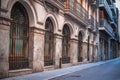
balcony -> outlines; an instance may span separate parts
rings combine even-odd
[[[99,6],[100,8],[104,8],[109,16],[111,20],[112,18],[112,12],[108,3],[106,0],[99,0]]]
[[[93,32],[97,32],[98,31],[99,23],[99,21],[98,23],[96,19],[95,22],[95,28]]]
[[[112,26],[112,27],[116,29],[117,27],[117,22],[115,17],[113,17],[111,22],[110,22]]]
[[[115,3],[117,1],[113,0],[111,0]]]
[[[115,13],[113,14],[116,14],[116,6],[112,3],[110,6],[111,10]]]
[[[100,19],[100,25],[99,30],[105,32],[106,33],[112,37],[114,37],[113,30],[105,19]]]
[[[114,2],[112,0],[107,0],[108,4],[110,5]]]
[[[65,10],[64,15],[66,15],[72,18],[73,19],[77,20],[77,21],[83,25],[87,26],[88,24],[89,26],[89,21],[88,16],[89,18],[88,13],[77,1],[75,3],[74,1],[76,0],[66,0]]]
[[[94,26],[95,20],[93,16],[90,16],[89,23],[91,26],[90,28],[93,30],[95,26],[95,24]]]
[[[116,31],[114,31],[114,38],[117,40],[119,40],[119,33]]]
[[[96,19],[92,16],[90,16],[89,23],[91,26],[90,28],[95,34],[98,30],[99,24]]]
[[[88,3],[92,5],[93,6],[98,6],[99,2],[99,0],[88,0]]]

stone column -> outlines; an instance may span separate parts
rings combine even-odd
[[[10,20],[7,18],[1,17],[0,15],[0,78],[8,77],[9,67],[9,63],[8,59],[9,55],[9,34],[10,24]]]
[[[45,31],[41,29],[35,28],[34,29],[34,38],[33,51],[33,72],[43,71],[44,69],[43,70],[44,66],[44,46],[45,40],[44,42]]]
[[[71,61],[70,62],[74,65],[78,64],[78,40],[76,39],[71,39],[70,43],[71,41],[70,46],[70,59]]]
[[[86,63],[87,61],[87,42],[83,42],[82,46],[82,48],[83,46],[82,51],[83,63]]]
[[[91,42],[89,45],[89,62],[92,62],[92,58],[93,52],[93,44]]]
[[[60,59],[62,56],[62,35],[58,34],[54,34],[54,56],[55,64],[55,68],[60,68],[62,64],[61,63]]]

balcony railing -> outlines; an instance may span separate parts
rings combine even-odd
[[[92,28],[93,32],[96,32],[98,30],[99,24],[96,19],[92,16],[90,16],[89,23],[91,26],[91,30]]]
[[[114,2],[115,4],[115,0],[111,0]]]
[[[95,21],[95,27],[97,31],[98,29],[99,25],[99,21],[98,23],[96,19]]]
[[[109,5],[106,0],[99,0],[99,4],[100,8],[102,6],[104,6],[107,12],[111,19],[112,19],[112,12]]]
[[[116,15],[116,6],[112,3],[110,6],[110,7]]]
[[[81,5],[81,4],[76,1],[75,3],[75,0],[66,0],[65,10],[65,14],[71,15],[70,16],[75,18],[76,19],[86,25],[88,25],[89,21],[88,17],[88,13]],[[75,16],[76,17],[74,17],[74,16]]]
[[[102,29],[101,28],[107,32],[110,36],[113,36],[113,30],[110,26],[106,20],[107,19],[100,19],[100,28],[98,29]]]
[[[89,23],[91,26],[92,31],[93,30],[95,26],[95,20],[93,16],[90,16]]]
[[[113,17],[111,23],[116,29],[117,27],[117,21],[115,17]]]
[[[88,3],[92,5],[97,6],[99,4],[99,0],[88,0]]]

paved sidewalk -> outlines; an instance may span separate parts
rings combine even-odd
[[[101,65],[102,64],[103,64],[117,60],[120,60],[120,58],[117,58],[115,59],[104,61],[93,63],[83,64],[69,67],[65,68],[59,69],[48,71],[36,73],[34,73],[26,75],[14,77],[2,79],[3,80],[46,80],[56,77],[71,73],[85,69],[92,67]]]

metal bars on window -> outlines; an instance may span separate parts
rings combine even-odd
[[[70,43],[70,30],[68,26],[68,25],[65,24],[63,28],[63,34],[62,47],[63,47],[62,50],[62,61],[63,65],[65,63],[70,63],[69,51]]]
[[[50,18],[49,17],[46,21],[45,26],[46,31],[45,34],[45,48],[44,61],[44,65],[47,66],[55,64],[54,63],[53,57],[54,43],[54,36],[53,31],[54,31],[53,27],[54,29],[53,24]]]
[[[78,39],[78,62],[81,62],[82,60],[82,34],[83,33],[79,32]]]
[[[12,11],[11,12],[11,18],[14,20],[11,22],[10,31],[10,37],[9,52],[9,69],[12,70],[27,68],[28,68],[29,64],[28,58],[29,54],[28,56],[28,51],[29,45],[28,47],[29,37],[29,28],[28,19],[27,12],[26,12],[24,7],[19,3],[16,3],[13,7]]]

